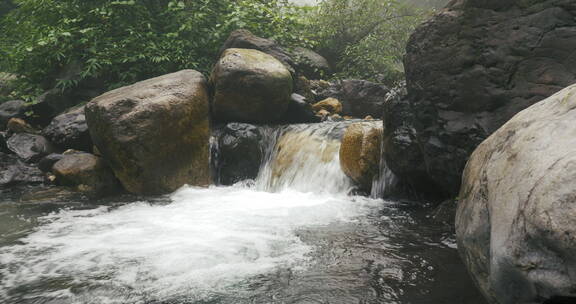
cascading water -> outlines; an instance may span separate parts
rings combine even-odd
[[[381,200],[348,195],[354,184],[340,171],[338,153],[342,134],[349,122],[276,127],[263,127],[265,158],[256,180],[227,187],[194,188],[186,187],[167,197],[124,202],[100,202],[98,206],[67,201],[65,210],[46,213],[47,206],[40,203],[24,206],[9,199],[0,199],[0,222],[5,221],[12,227],[0,235],[0,303],[160,303],[164,304],[203,303],[433,303],[447,297],[461,303],[482,303],[468,280],[461,280],[466,276],[464,268],[457,262],[452,232],[421,217],[414,217],[406,210],[415,207]],[[448,286],[445,292],[438,292],[437,279]],[[382,174],[377,184],[381,185],[384,179]],[[455,263],[461,268],[446,267]]]

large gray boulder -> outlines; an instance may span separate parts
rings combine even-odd
[[[260,51],[249,49],[237,49],[231,48],[224,52],[212,71],[211,81],[214,88],[213,111],[215,118],[220,121],[253,122],[257,123],[278,121],[283,117],[288,108],[293,88],[293,81],[290,73],[283,64],[271,56]]]
[[[521,112],[493,134],[478,147],[472,155],[465,169],[456,218],[456,231],[459,250],[464,261],[477,284],[491,303],[505,304],[528,303],[576,303],[576,202],[576,152],[576,84],[543,101]]]
[[[576,81],[576,61],[572,55],[576,45],[576,3],[571,0],[532,1],[514,0],[483,1],[475,0],[459,0],[451,2],[447,8],[419,27],[409,39],[405,61],[408,98],[388,106],[384,120],[396,122],[387,124],[385,138],[387,158],[392,170],[402,179],[409,180],[416,189],[435,188],[447,196],[456,195],[459,189],[462,171],[469,156],[479,144],[518,112],[566,87]],[[404,154],[413,158],[409,161],[403,160]]]
[[[0,151],[0,189],[7,188],[12,186],[21,185],[38,184],[44,182],[44,175],[36,166],[28,164],[19,159],[16,155],[6,154]]]
[[[210,184],[209,155],[209,105],[206,79],[200,73],[192,70],[184,70],[178,72],[151,79],[111,91],[94,99],[86,105],[85,112],[87,123],[94,143],[102,155],[109,163],[115,174],[128,191],[139,194],[159,194],[172,192],[185,184],[204,186]]]
[[[17,155],[18,157],[26,162],[31,163],[36,162],[43,158],[43,157],[56,151],[56,150],[52,143],[44,137],[40,135],[33,134],[27,133],[20,133],[12,135],[6,142],[7,147],[10,151]]]

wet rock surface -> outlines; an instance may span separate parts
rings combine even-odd
[[[264,160],[265,152],[261,144],[264,137],[263,128],[254,125],[243,123],[231,123],[221,126],[214,131],[218,141],[217,146],[217,155],[213,155],[213,160],[218,161],[214,166],[216,170],[217,183],[223,185],[231,185],[238,182],[249,179],[255,179]]]
[[[572,86],[521,112],[493,134],[474,151],[466,167],[456,218],[457,238],[461,255],[477,284],[491,302],[501,304],[524,303],[572,303],[576,300],[575,277],[576,262],[573,257],[576,249],[576,213],[574,180],[576,179],[575,127],[576,111],[576,86]]]
[[[341,167],[345,174],[357,183],[361,189],[369,191],[372,185],[372,181],[378,174],[381,155],[382,132],[382,128],[370,123],[355,123],[348,127],[342,138],[339,154]]]
[[[404,121],[386,128],[386,137],[395,137],[386,148],[391,157],[390,161],[401,163],[394,172],[401,177],[419,180],[415,186],[426,188],[428,183],[438,188],[447,195],[453,195],[458,192],[463,168],[470,154],[481,142],[518,112],[558,91],[576,81],[576,62],[572,56],[576,41],[576,4],[570,0],[547,1],[461,1],[454,1],[444,10],[418,28],[409,40],[405,61],[408,97],[404,102],[389,108],[386,120],[391,117]],[[402,153],[409,150],[408,159],[402,159]]]
[[[115,174],[129,192],[140,194],[160,194],[172,192],[185,184],[204,186],[210,184],[209,155],[209,105],[206,80],[200,73],[192,70],[185,70],[178,72],[147,80],[106,93],[96,98],[86,105],[85,113],[91,136],[100,153],[109,163]]]

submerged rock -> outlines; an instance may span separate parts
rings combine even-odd
[[[410,129],[414,140],[395,139],[386,149],[390,155],[402,155],[403,151],[409,150],[410,160],[402,161],[394,172],[402,179],[421,177],[416,186],[427,188],[436,188],[447,196],[454,195],[459,191],[462,171],[469,156],[480,143],[515,114],[576,81],[576,62],[571,55],[576,45],[576,8],[572,0],[546,1],[491,1],[461,0],[451,2],[447,8],[420,26],[412,35],[408,43],[405,61],[408,96],[405,107],[396,108],[399,112],[389,112],[384,120],[396,118],[405,122],[385,128],[388,137],[403,137],[406,129]]]
[[[571,86],[551,97],[519,113],[480,145],[473,153],[465,169],[456,218],[456,230],[459,250],[464,261],[477,284],[491,303],[505,304],[528,303],[572,303],[576,300],[575,277],[576,261],[573,256],[576,249],[576,189],[573,184],[576,179],[576,136],[576,108],[576,86]]]
[[[74,149],[88,152],[91,151],[93,145],[85,118],[84,107],[76,108],[55,117],[48,126],[44,129],[42,133],[61,149]]]
[[[44,175],[39,169],[32,165],[24,163],[15,155],[7,154],[0,152],[0,189],[6,187],[18,185],[37,184],[44,182]]]
[[[18,156],[21,159],[29,163],[38,161],[43,157],[55,151],[55,149],[51,143],[44,137],[40,135],[31,134],[27,133],[20,133],[12,136],[7,140],[7,145],[8,149]]]
[[[160,194],[172,192],[185,184],[200,186],[207,186],[210,182],[209,155],[209,110],[207,86],[205,79],[200,73],[192,70],[184,70],[178,72],[147,80],[103,94],[87,104],[85,110],[86,120],[94,143],[107,161],[125,188],[130,192],[138,194]]]
[[[256,50],[244,49],[229,49],[224,52],[212,72],[211,79],[214,88],[213,111],[215,118],[220,121],[254,122],[258,123],[279,121],[287,111],[293,87],[292,78],[289,71],[277,60],[271,56]]]
[[[244,180],[256,178],[264,158],[265,151],[261,144],[263,138],[262,129],[250,124],[240,123],[229,123],[216,131],[218,143],[217,147],[217,155],[214,155],[214,160],[218,160],[215,166],[217,171],[218,183],[224,185],[231,185]]]
[[[60,185],[75,187],[78,191],[83,192],[95,197],[100,197],[113,194],[119,191],[119,183],[111,170],[102,158],[96,156],[88,153],[75,153],[64,155],[53,165],[52,170],[56,177],[57,181]]]
[[[10,101],[7,101],[0,104],[0,130],[4,130],[8,122],[11,118],[15,118],[20,117],[25,114],[25,102],[21,100],[14,100]]]
[[[346,130],[343,136],[339,152],[340,158],[340,165],[345,174],[360,186],[364,190],[370,190],[374,177],[378,176],[381,154],[382,133],[383,131],[381,127],[376,127],[375,124],[356,123],[349,126]]]

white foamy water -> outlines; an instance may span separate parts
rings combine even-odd
[[[144,301],[164,301],[182,298],[198,300],[223,292],[246,279],[282,267],[305,268],[311,248],[298,238],[297,231],[337,221],[351,221],[382,203],[366,199],[289,191],[278,193],[258,192],[251,189],[237,187],[201,189],[186,187],[171,195],[171,204],[153,205],[144,202],[134,203],[112,210],[106,207],[85,211],[64,211],[41,218],[44,223],[18,245],[0,248],[0,298],[9,296],[5,293],[16,288],[30,288],[42,284],[43,288],[35,291],[45,296],[49,294],[68,303],[140,303]],[[32,299],[38,295],[28,290],[27,298]],[[46,286],[47,281],[55,282]]]

